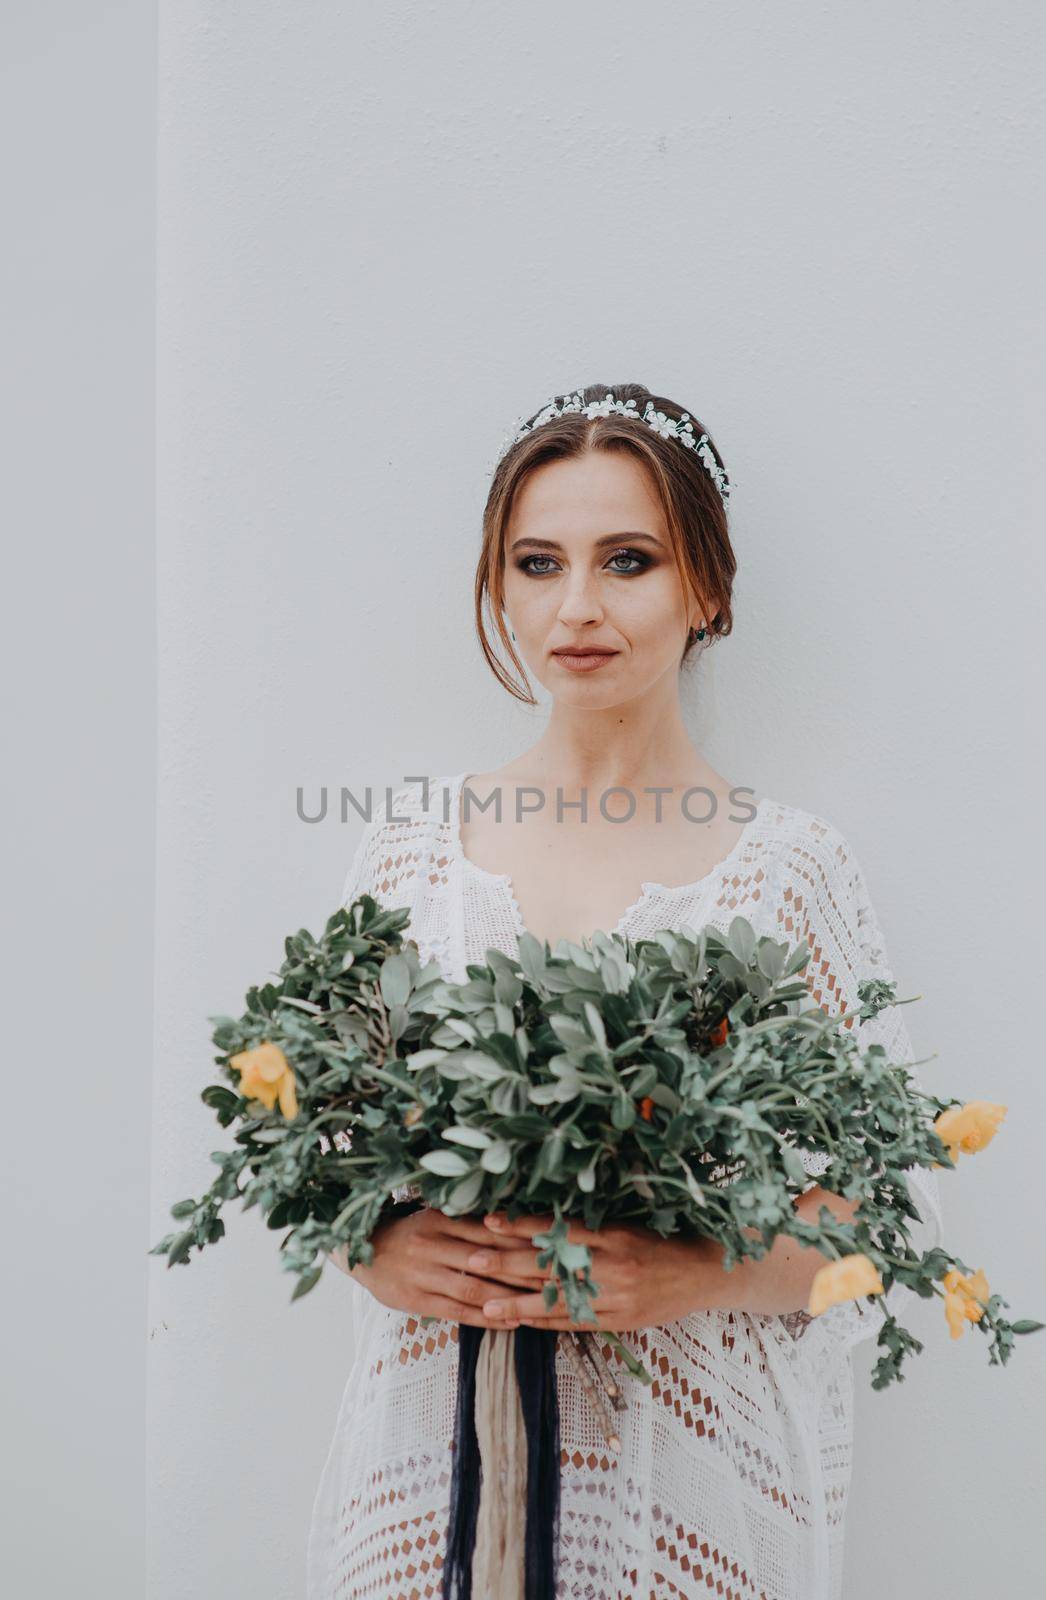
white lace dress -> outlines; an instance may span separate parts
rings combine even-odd
[[[648,1387],[629,1379],[628,1410],[620,1416],[621,1455],[611,1458],[569,1365],[559,1357],[562,1463],[559,1600],[840,1600],[843,1532],[852,1461],[853,1346],[875,1336],[883,1318],[877,1302],[866,1299],[833,1307],[816,1318],[708,1310],[628,1335],[655,1381]],[[308,1551],[308,1600],[435,1600],[440,1594],[456,1396],[456,1327],[387,1309],[350,1277],[336,1285],[352,1312],[355,1356],[315,1501]],[[669,926],[713,924],[724,932],[739,912],[761,933],[811,947],[805,977],[818,1003],[835,1014],[856,1003],[859,978],[892,976],[862,871],[843,835],[824,818],[764,798],[728,856],[700,881],[676,887],[647,881],[615,930],[637,939]],[[384,905],[410,908],[409,934],[450,979],[461,981],[491,946],[514,955],[523,923],[508,875],[487,872],[462,854],[458,824],[462,775],[406,785],[366,825],[345,884],[343,904],[367,890]],[[940,1240],[939,1194],[933,1174],[914,1168],[909,1179],[922,1222],[911,1227],[915,1248],[928,1249]],[[902,1009],[892,1007],[861,1026],[862,1042],[880,1041],[896,1061],[914,1059]],[[920,1300],[897,1284],[886,1298],[901,1318]],[[808,1155],[812,1182],[826,1159]]]

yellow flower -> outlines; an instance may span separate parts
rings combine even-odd
[[[945,1291],[945,1313],[953,1339],[960,1337],[964,1331],[967,1320],[978,1321],[982,1317],[984,1308],[978,1301],[988,1301],[990,1291],[984,1272],[980,1269],[968,1277],[961,1274],[953,1267],[942,1280]]]
[[[992,1140],[1007,1110],[1007,1106],[978,1100],[967,1103],[960,1107],[953,1107],[940,1114],[935,1121],[934,1128],[940,1138],[949,1148],[949,1154],[953,1162],[957,1161],[960,1152],[973,1153],[981,1150]],[[942,1169],[942,1163],[934,1163],[935,1169]]]
[[[883,1284],[874,1263],[862,1252],[842,1256],[820,1268],[813,1279],[807,1313],[815,1317],[834,1304],[857,1298],[862,1295],[883,1293]]]
[[[298,1105],[293,1072],[282,1050],[275,1044],[265,1041],[255,1047],[230,1058],[229,1066],[240,1074],[240,1093],[259,1101],[271,1112],[278,1098],[281,1113],[288,1120],[298,1115]]]

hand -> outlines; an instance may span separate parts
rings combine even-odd
[[[491,1320],[479,1308],[493,1296],[503,1296],[514,1287],[540,1287],[542,1278],[535,1265],[529,1274],[514,1273],[504,1266],[516,1243],[511,1237],[499,1242],[480,1221],[450,1217],[437,1210],[427,1208],[381,1223],[372,1238],[374,1257],[370,1265],[357,1265],[350,1273],[382,1303],[390,1308],[481,1327],[516,1327],[518,1320],[505,1314]],[[479,1246],[483,1246],[482,1276],[470,1261]]]
[[[592,1259],[591,1276],[600,1289],[591,1306],[598,1321],[575,1323],[568,1316],[560,1288],[555,1306],[546,1307],[540,1285],[551,1278],[551,1269],[537,1266],[538,1249],[529,1241],[552,1225],[552,1217],[521,1217],[511,1221],[501,1213],[485,1218],[490,1243],[466,1258],[469,1267],[477,1270],[496,1260],[499,1277],[539,1279],[536,1287],[523,1294],[494,1293],[481,1306],[490,1326],[524,1325],[551,1329],[599,1327],[611,1332],[663,1325],[699,1310],[729,1305],[729,1276],[721,1267],[722,1247],[707,1239],[666,1238],[636,1224],[615,1225],[594,1232],[572,1221],[568,1226],[568,1239],[589,1247]],[[490,1245],[510,1246],[495,1257]]]

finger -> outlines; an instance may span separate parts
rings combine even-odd
[[[572,1330],[577,1331],[596,1330],[611,1326],[613,1324],[595,1323],[590,1321],[576,1322],[565,1316],[558,1315],[547,1318],[531,1317],[522,1317],[516,1325],[551,1331]],[[499,1321],[496,1326],[502,1326]]]
[[[486,1228],[500,1236],[528,1237],[545,1231],[552,1226],[554,1219],[550,1216],[539,1216],[525,1215],[510,1219],[505,1212],[487,1214],[483,1219]]]
[[[467,1241],[441,1237],[432,1241],[427,1248],[426,1266],[440,1265],[487,1279],[495,1287],[505,1285],[539,1289],[547,1276],[536,1266],[536,1252],[516,1252],[513,1262],[509,1263],[509,1250],[499,1248],[487,1248],[477,1251]]]
[[[435,1211],[433,1224],[434,1232],[437,1236],[457,1238],[470,1243],[475,1247],[495,1248],[507,1242],[500,1239],[487,1228],[482,1221],[464,1217],[453,1217],[441,1212]]]
[[[438,1267],[434,1267],[422,1280],[424,1289],[470,1306],[474,1309],[481,1308],[494,1299],[506,1299],[506,1287],[496,1280],[477,1277],[460,1270]],[[508,1320],[512,1320],[510,1315],[506,1314]]]
[[[452,1322],[462,1323],[468,1326],[484,1328],[513,1328],[519,1325],[515,1321],[500,1319],[494,1321],[484,1316],[477,1308],[442,1295],[433,1294],[425,1297],[425,1304],[418,1314],[424,1316],[431,1316]]]
[[[484,1276],[489,1284],[491,1294],[496,1295],[501,1291],[507,1293],[514,1289],[523,1289],[533,1292],[539,1292],[548,1280],[538,1275],[501,1274],[492,1271]]]
[[[521,1320],[535,1318],[566,1317],[570,1321],[561,1285],[557,1284],[557,1296],[552,1305],[546,1303],[544,1291],[507,1295],[494,1293],[483,1304],[484,1313],[495,1317],[506,1316],[516,1317]],[[612,1293],[608,1294],[598,1286],[593,1284],[594,1296],[586,1301],[588,1308],[598,1316],[612,1315],[621,1310],[623,1302]]]
[[[620,1314],[616,1315],[609,1314],[601,1317],[594,1323],[590,1321],[577,1322],[565,1317],[541,1318],[521,1318],[517,1326],[528,1327],[543,1331],[562,1331],[569,1330],[579,1333],[587,1331],[626,1332],[635,1332],[645,1325],[641,1319]]]
[[[501,1278],[515,1277],[542,1282],[549,1278],[551,1269],[538,1267],[538,1254],[533,1246],[524,1249],[507,1247],[507,1241],[501,1241],[498,1249],[483,1248],[467,1252],[465,1264],[469,1269]]]
[[[510,1319],[521,1320],[525,1318],[565,1314],[565,1304],[561,1299],[551,1307],[546,1305],[543,1293],[525,1292],[507,1296],[495,1293],[480,1303],[483,1313],[493,1319]]]
[[[547,1232],[553,1225],[555,1219],[550,1216],[523,1216],[511,1219],[504,1213],[492,1213],[484,1218],[484,1226],[497,1236],[521,1236],[531,1238],[540,1233]],[[601,1237],[599,1232],[587,1229],[574,1220],[567,1224],[567,1239],[572,1242],[598,1246]]]

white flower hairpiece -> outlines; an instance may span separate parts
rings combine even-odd
[[[609,415],[614,412],[647,424],[663,437],[676,439],[683,446],[696,452],[713,481],[725,506],[729,499],[731,485],[727,473],[717,460],[707,434],[696,435],[689,413],[684,412],[676,419],[657,409],[651,400],[647,400],[642,411],[638,410],[636,400],[618,401],[610,390],[603,399],[586,402],[579,390],[552,401],[530,421],[522,421],[513,433],[507,436],[498,454],[499,461],[507,449],[542,425],[567,413],[579,412],[590,418]]]

